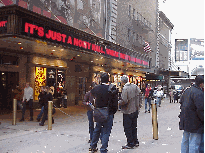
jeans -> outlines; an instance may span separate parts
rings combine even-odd
[[[149,104],[149,110],[150,112],[151,104],[151,98],[145,98],[145,111],[147,111],[147,101]]]
[[[157,106],[160,106],[161,104],[161,97],[157,97]]]
[[[114,115],[113,114],[108,116],[108,120],[105,122],[97,122],[96,125],[95,129],[94,129],[92,141],[90,145],[91,148],[96,148],[97,146],[97,145],[100,135],[102,129],[103,134],[102,135],[102,147],[100,148],[100,152],[103,153],[107,153],[107,150],[109,138],[111,131],[113,123],[113,119]]]
[[[127,145],[131,147],[133,147],[137,144],[139,144],[139,142],[137,138],[137,125],[138,111],[135,112],[130,114],[123,114],[123,122],[124,130],[127,140]]]
[[[189,133],[191,132],[184,131],[183,134],[183,136],[181,144],[181,153],[200,153],[199,151],[199,147],[201,142],[201,138],[203,134],[193,133]]]
[[[42,106],[41,110],[38,116],[37,115],[37,120],[40,120],[44,112],[44,106]],[[47,115],[46,120],[48,117]]]
[[[31,99],[27,102],[29,103],[30,115],[30,119],[33,119],[33,99]],[[22,114],[22,119],[24,119],[24,117],[26,109],[26,101],[24,101],[22,105],[23,105]]]
[[[93,111],[88,110],[87,113],[89,124],[89,128],[90,140],[92,140],[94,128],[93,115]]]
[[[199,148],[199,153],[204,153],[204,134],[201,134],[201,142]]]

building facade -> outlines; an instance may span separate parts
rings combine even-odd
[[[101,72],[108,72],[110,75],[110,81],[120,86],[120,76],[125,75],[129,76],[131,82],[139,83],[138,85],[141,87],[142,78],[146,76],[143,69],[148,69],[150,66],[150,62],[151,58],[142,55],[144,53],[135,52],[119,44],[106,40],[100,36],[96,35],[97,31],[94,32],[91,28],[87,28],[90,32],[84,31],[64,23],[69,21],[63,20],[62,16],[58,15],[57,18],[61,18],[61,22],[57,21],[51,17],[50,18],[49,12],[45,12],[40,6],[38,8],[30,1],[29,6],[23,1],[17,1],[15,2],[21,6],[15,5],[10,5],[11,1],[7,2],[9,1],[1,1],[9,6],[2,6],[0,10],[0,57],[1,61],[0,65],[0,75],[1,79],[0,86],[2,92],[0,96],[1,109],[12,108],[12,101],[13,97],[11,95],[12,91],[18,83],[22,89],[26,82],[30,82],[31,86],[34,90],[34,102],[38,101],[38,96],[41,86],[49,86],[53,92],[54,99],[58,100],[62,95],[62,91],[67,91],[67,105],[77,105],[81,103],[85,93],[89,90],[91,83],[95,82],[99,83],[99,76]],[[79,5],[76,9],[83,9]],[[27,8],[33,8],[32,11]],[[75,20],[73,20],[73,25],[75,24]],[[46,2],[46,8],[48,7]]]

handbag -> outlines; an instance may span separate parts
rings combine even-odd
[[[108,109],[108,107],[104,107],[100,108],[94,108],[93,119],[94,117],[94,122],[106,122],[108,119],[109,114]]]

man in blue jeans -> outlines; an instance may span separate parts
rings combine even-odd
[[[184,130],[181,145],[181,153],[200,153],[204,152],[203,136],[204,134],[204,94],[203,90],[204,86],[204,76],[200,75],[195,78],[195,85],[193,85],[185,90],[180,100],[181,108],[180,106],[181,111],[179,116],[180,118],[179,128],[180,130]]]
[[[86,107],[88,111],[87,112],[88,119],[89,123],[89,130],[90,138],[88,142],[89,143],[91,143],[93,135],[94,127],[93,115],[93,111],[91,107],[89,105],[90,102],[93,106],[94,104],[94,100],[93,96],[92,96],[90,91],[89,91],[85,94],[83,103]],[[91,89],[96,86],[96,84],[94,81],[91,86]]]
[[[100,136],[101,130],[103,131],[102,138],[102,147],[100,148],[100,152],[103,153],[107,153],[108,150],[107,150],[109,138],[111,131],[113,123],[114,114],[115,114],[118,108],[118,99],[117,94],[113,95],[109,94],[108,91],[109,85],[107,84],[109,80],[109,75],[106,73],[102,73],[101,76],[101,84],[94,87],[91,91],[91,95],[96,98],[95,103],[96,108],[108,107],[109,109],[109,113],[108,120],[104,122],[96,122],[96,126],[93,133],[93,137],[90,146],[89,151],[93,152],[91,153],[97,152],[97,144]],[[109,101],[109,106],[108,104]]]

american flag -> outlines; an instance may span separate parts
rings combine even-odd
[[[144,51],[148,53],[151,52],[151,49],[148,42],[145,42],[144,47]]]

